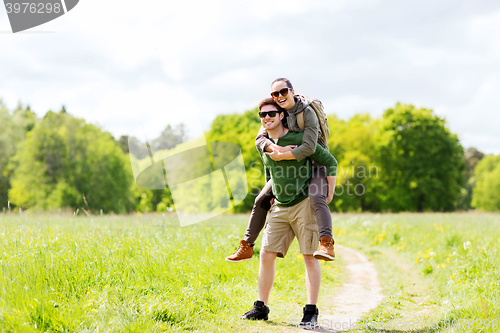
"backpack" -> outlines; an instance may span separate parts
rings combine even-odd
[[[320,100],[314,98],[308,106],[314,111],[317,116],[321,132],[318,138],[320,140],[324,143],[325,147],[328,147],[328,139],[330,134],[327,117],[322,104]],[[300,129],[304,130],[305,126],[303,116],[303,111],[297,114],[297,123]]]

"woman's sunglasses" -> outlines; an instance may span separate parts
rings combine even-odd
[[[277,98],[278,98],[280,94],[284,97],[286,97],[288,94],[288,90],[289,92],[290,88],[284,88],[278,91],[275,91],[271,92],[271,96]]]
[[[260,118],[264,118],[268,115],[272,118],[276,116],[276,114],[280,113],[282,111],[270,111],[266,112],[259,112]]]

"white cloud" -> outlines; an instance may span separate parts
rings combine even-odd
[[[138,3],[118,1],[80,1],[71,12],[32,31],[56,31],[45,34],[0,34],[0,96],[13,108],[19,99],[42,115],[49,109],[58,110],[62,104],[78,116],[100,124],[116,136],[129,133],[143,119],[161,118],[168,112],[171,121],[186,121],[176,110],[198,111],[205,128],[216,115],[246,111],[269,95],[271,81],[278,77],[290,77],[298,92],[320,98],[329,110],[346,119],[358,112],[369,112],[376,117],[399,101],[435,109],[436,113],[447,118],[451,130],[459,134],[465,146],[474,145],[481,150],[492,153],[498,143],[494,122],[498,123],[500,103],[494,96],[500,85],[495,78],[500,77],[500,4],[487,2],[458,4],[450,0],[441,2],[425,1],[415,4],[393,0],[329,1],[304,1],[294,0],[234,2],[223,0],[209,1],[151,1]],[[0,30],[9,30],[7,15],[0,8]]]
[[[487,14],[472,18],[468,21],[466,26],[468,38],[474,43],[480,46],[484,50],[488,50],[489,55],[500,55],[500,11],[495,11]]]

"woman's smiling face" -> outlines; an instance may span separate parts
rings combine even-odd
[[[280,93],[276,98],[273,94],[273,98],[280,107],[286,110],[290,110],[295,104],[294,95],[294,90],[289,88],[288,87],[285,81],[277,81],[272,84],[272,92],[279,92],[284,90],[288,92],[284,94],[287,96],[284,96]]]

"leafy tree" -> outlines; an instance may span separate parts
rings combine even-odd
[[[484,199],[495,184],[495,169],[482,168],[474,175],[473,170],[483,154],[472,148],[464,154],[456,136],[445,127],[445,121],[428,110],[398,103],[395,107],[387,110],[382,118],[374,119],[366,114],[359,114],[346,121],[332,115],[328,116],[330,129],[329,150],[339,161],[338,186],[335,198],[329,207],[336,211],[378,211],[385,210],[402,211],[451,210],[456,207],[468,209],[476,178],[479,187],[474,193],[474,207],[491,210],[496,208],[494,198]],[[151,190],[139,188],[133,181],[130,161],[125,155],[133,148],[139,148],[140,142],[125,136],[115,141],[109,133],[104,133],[98,128],[68,114],[64,108],[60,113],[49,112],[40,123],[30,109],[20,106],[11,113],[0,103],[0,120],[2,124],[0,135],[0,203],[6,205],[8,192],[11,202],[25,208],[34,207],[44,209],[67,207],[120,212],[135,209],[142,212],[163,211],[174,206],[170,190]],[[218,116],[205,136],[208,142],[229,142],[237,144],[241,149],[247,173],[247,185],[252,194],[236,207],[236,213],[251,210],[254,199],[264,184],[263,167],[255,146],[255,137],[261,125],[257,108],[241,114]],[[158,138],[150,142],[156,157],[179,154],[186,138],[186,129],[182,124],[175,127],[167,126]],[[185,194],[189,197],[189,191],[211,194],[199,209],[226,207],[219,201],[228,196],[225,184],[207,183],[199,183],[200,188],[189,188]],[[137,163],[150,163],[148,151],[144,149],[133,149],[138,152]],[[192,172],[201,174],[206,165],[191,161]]]
[[[171,193],[168,187],[164,190],[155,190],[142,188],[133,183],[134,210],[145,213],[152,212],[166,212],[168,207],[169,208],[173,207],[173,201]],[[130,167],[129,150],[129,144],[136,146],[131,149],[139,159],[147,158],[149,161],[149,156],[147,152],[138,148],[140,143],[138,139],[131,137],[132,140],[129,140],[129,136],[123,135],[117,142],[118,145],[127,156],[127,167]],[[131,167],[129,172],[132,173]]]
[[[474,176],[475,169],[477,165],[485,156],[485,154],[479,151],[475,148],[471,147],[466,150],[464,156],[464,161],[466,166],[465,175],[465,179],[469,179]]]
[[[127,135],[122,135],[117,141],[118,146],[120,147],[125,154],[128,154],[129,152],[129,146],[128,142],[129,140],[129,136]]]
[[[337,211],[356,211],[379,210],[379,200],[377,195],[379,168],[374,161],[376,154],[376,146],[378,131],[378,121],[374,120],[367,114],[360,114],[354,116],[347,121],[340,120],[334,115],[329,115],[329,125],[331,133],[329,141],[329,149],[331,154],[335,156],[339,164],[336,193],[334,199],[330,205],[331,209]]]
[[[151,146],[155,151],[173,148],[179,144],[185,141],[187,137],[185,125],[181,123],[174,128],[169,125],[163,130],[159,137],[151,141]]]
[[[106,212],[124,212],[132,208],[132,195],[131,190],[132,178],[129,167],[125,163],[129,163],[111,135],[107,132],[102,132],[100,128],[87,123],[82,119],[75,118],[64,111],[57,113],[49,111],[42,120],[28,134],[27,139],[12,159],[9,168],[13,173],[9,197],[13,203],[24,208],[30,208],[53,209],[63,207],[82,208],[86,210],[97,211],[101,209]]]
[[[458,208],[464,210],[471,209],[472,194],[476,183],[476,178],[474,175],[475,167],[482,159],[485,155],[481,152],[476,149],[471,147],[466,150],[464,156],[464,161],[466,168],[464,175],[464,186],[461,190],[461,195],[458,201]]]
[[[148,212],[165,212],[169,209],[174,207],[173,199],[170,190],[167,185],[166,190],[159,190],[143,189],[135,186],[134,190],[135,208],[136,211],[147,213]]]
[[[179,144],[185,142],[187,138],[186,128],[184,124],[180,123],[173,129],[170,124],[163,130],[159,137],[151,141],[151,147],[154,148],[154,151],[165,150],[171,149],[175,147]],[[131,148],[134,154],[138,155],[137,158],[141,159],[148,156],[147,152],[138,148],[141,143],[137,138],[133,137],[130,138],[126,135],[122,135],[118,141],[117,139],[118,144],[124,153],[129,153]],[[130,147],[131,144],[133,147]]]
[[[500,211],[500,155],[496,156],[486,156],[478,163],[475,169],[476,185],[473,191],[472,206],[487,211]]]
[[[134,196],[136,205],[135,210],[142,212],[164,212],[174,208],[174,204],[173,199],[168,184],[165,190],[151,189],[144,189],[134,184]],[[161,159],[163,156],[177,153],[173,149],[187,140],[186,126],[182,123],[173,128],[169,125],[163,130],[159,137],[150,142],[150,146],[154,152],[155,159]],[[139,148],[142,144],[136,137],[121,136],[118,143],[124,152],[128,154],[132,153],[136,159],[141,160],[146,159],[148,164],[150,163],[148,150]]]
[[[25,107],[19,104],[12,114],[7,109],[0,99],[0,121],[1,125],[0,138],[0,206],[7,206],[8,200],[8,191],[10,188],[9,173],[7,169],[8,161],[15,153],[20,144],[26,139],[26,133],[30,131],[38,121],[35,114],[30,110],[29,106]]]
[[[385,111],[382,122],[378,161],[381,166],[381,174],[384,187],[383,208],[395,211],[449,211],[455,208],[463,180],[463,174],[465,167],[463,160],[463,149],[459,143],[457,136],[449,132],[445,125],[445,120],[434,115],[431,110],[421,108],[417,110],[414,106],[397,103],[395,107]]]
[[[343,160],[345,154],[349,147],[344,137],[346,133],[347,129],[347,122],[339,118],[334,114],[327,116],[330,132],[330,136],[328,142],[328,147],[331,154],[339,161]]]

